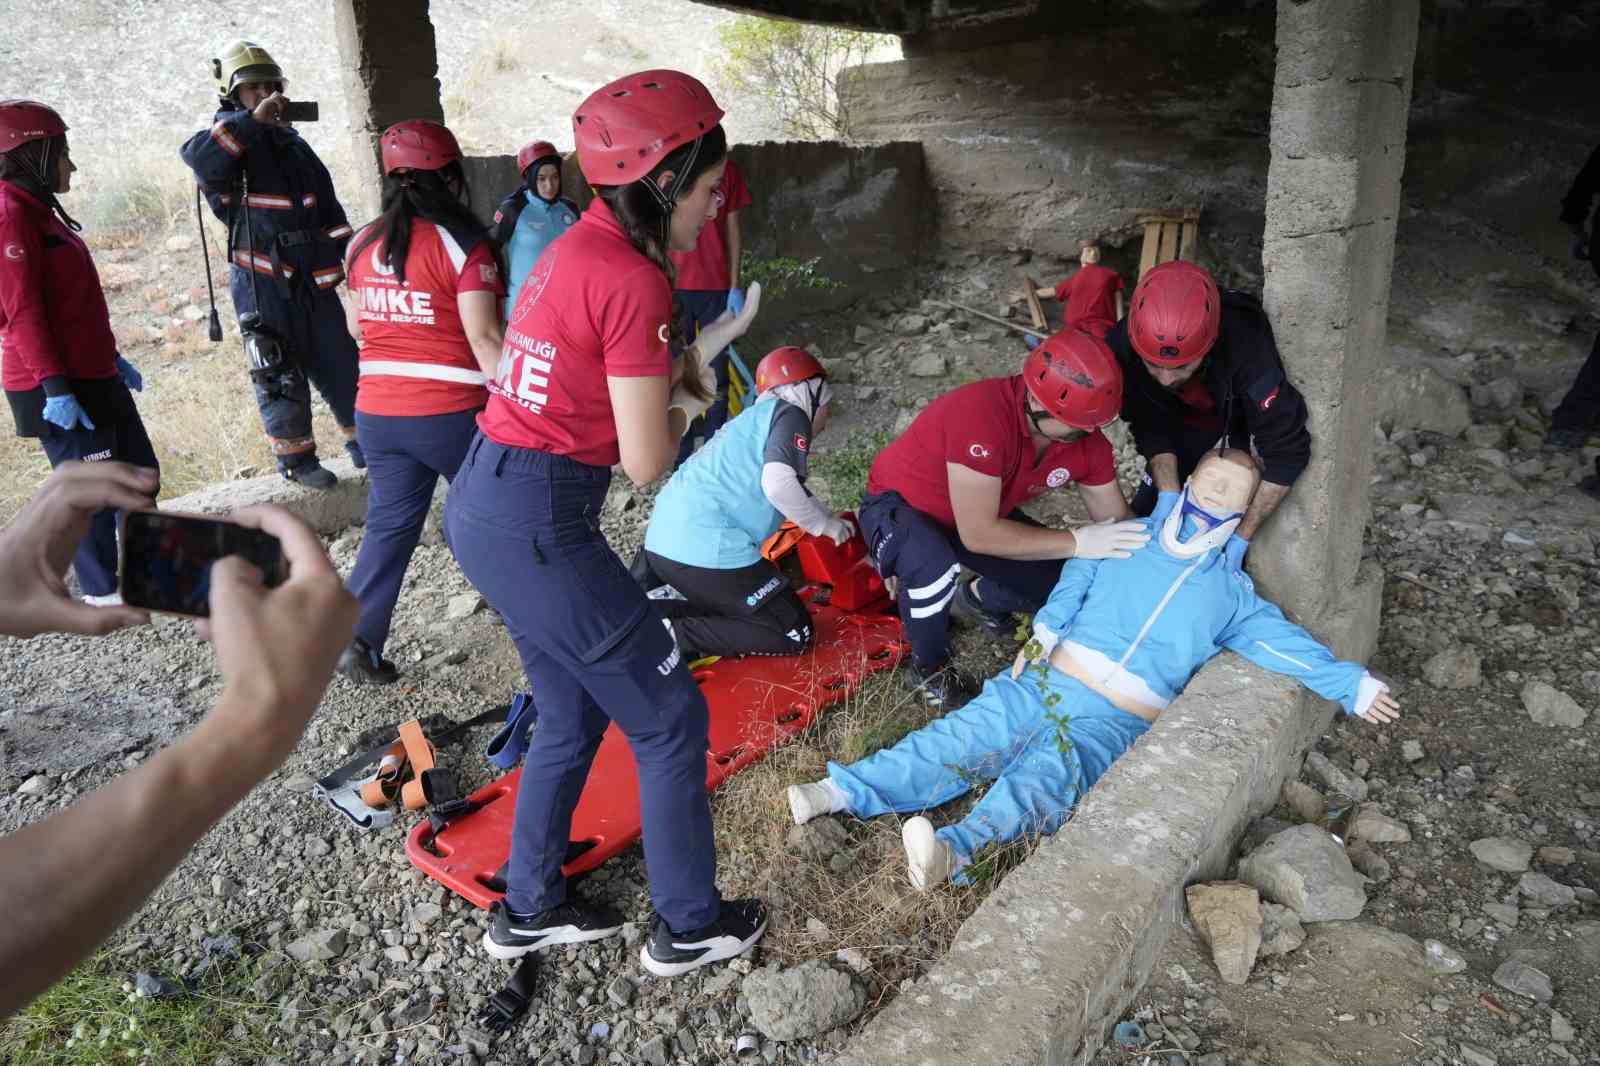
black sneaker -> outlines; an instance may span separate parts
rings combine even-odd
[[[1010,613],[989,610],[982,605],[972,588],[978,577],[970,576],[958,581],[952,603],[952,613],[958,618],[976,625],[995,637],[1002,639],[1014,637],[1016,626],[1014,618]]]
[[[341,655],[336,668],[339,674],[357,683],[385,685],[395,682],[400,677],[394,662],[383,658],[358,636]]]
[[[934,669],[924,668],[911,660],[901,672],[902,685],[920,696],[928,708],[946,711],[956,709],[976,695],[977,687],[954,667],[948,664]]]
[[[352,439],[345,442],[345,447],[354,466],[358,469],[365,469],[367,464],[363,449],[357,440]]]
[[[723,900],[718,919],[707,927],[676,935],[658,915],[654,918],[650,935],[640,952],[641,966],[658,977],[675,977],[709,964],[742,955],[761,938],[767,928],[768,914],[760,899]]]
[[[578,901],[570,900],[534,916],[513,915],[502,902],[496,902],[491,927],[482,939],[486,952],[497,959],[508,960],[552,946],[600,940],[618,934],[624,926],[621,917],[610,909]]]
[[[314,457],[308,462],[304,462],[294,465],[279,463],[279,471],[284,478],[312,489],[325,490],[333,488],[337,483],[337,477],[323,466]]]

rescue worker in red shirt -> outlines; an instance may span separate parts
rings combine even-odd
[[[704,228],[693,252],[673,252],[670,256],[676,272],[674,292],[684,336],[689,339],[729,309],[736,315],[742,310],[745,294],[739,284],[742,249],[741,212],[751,204],[751,197],[738,165],[728,159],[720,188],[722,200],[716,217]],[[693,451],[697,437],[708,441],[727,420],[729,405],[729,358],[726,352],[714,361],[712,368],[716,376],[716,398],[708,412],[686,433],[676,465],[681,465]]]
[[[1230,566],[1240,569],[1252,535],[1281,502],[1309,462],[1311,446],[1306,401],[1287,377],[1267,315],[1256,297],[1235,290],[1220,291],[1210,272],[1192,262],[1176,260],[1150,268],[1136,286],[1127,316],[1105,338],[1121,365],[1124,379],[1122,414],[1148,467],[1132,503],[1133,513],[1161,518],[1177,503],[1183,484],[1205,454],[1217,448],[1236,447],[1253,452],[1263,464],[1263,481],[1223,552]]]
[[[715,884],[716,858],[707,790],[708,707],[675,639],[601,532],[599,520],[615,463],[641,487],[669,470],[687,426],[711,401],[708,362],[750,327],[760,302],[754,286],[741,316],[725,313],[701,331],[681,360],[684,381],[673,382],[670,250],[689,251],[716,207],[726,148],[721,109],[698,80],[676,71],[652,69],[597,89],[573,114],[579,166],[598,194],[577,223],[544,251],[518,295],[485,411],[446,505],[446,538],[465,574],[505,620],[536,698],[539,715],[521,775],[504,898],[483,941],[489,955],[507,959],[554,945],[601,939],[621,932],[620,915],[569,896],[561,868],[567,854],[572,814],[603,733],[613,721],[627,738],[636,763],[644,849],[656,919],[640,953],[645,970],[670,977],[744,952],[763,935],[768,915],[759,899],[722,900]]]
[[[0,344],[3,348],[3,384],[19,437],[37,437],[53,469],[69,459],[90,462],[117,460],[153,469],[159,465],[129,390],[142,390],[142,375],[118,353],[102,286],[78,223],[67,214],[56,195],[68,192],[75,167],[70,158],[65,123],[55,110],[31,100],[0,100]],[[86,602],[99,605],[119,604],[116,511],[98,511],[72,562]]]
[[[905,679],[931,707],[951,708],[971,693],[969,683],[948,667],[948,624],[951,607],[996,636],[1007,637],[1015,630],[1011,612],[1033,612],[1045,603],[1058,578],[1063,560],[1073,558],[1123,558],[1149,540],[1141,523],[1127,521],[1129,507],[1117,483],[1112,447],[1099,428],[1116,419],[1122,399],[1122,375],[1104,341],[1080,329],[1054,334],[1027,356],[1020,375],[969,383],[935,400],[873,461],[859,515],[862,531],[880,575],[896,580],[898,607],[913,653]],[[1073,529],[1051,529],[1036,523],[1018,508],[1029,499],[1074,483],[1094,523]],[[963,565],[978,576],[962,579]]]
[[[380,138],[384,178],[381,215],[353,237],[344,268],[350,284],[346,323],[359,344],[360,372],[355,410],[358,437],[368,462],[369,488],[364,538],[348,584],[363,608],[354,639],[339,663],[340,672],[354,681],[384,684],[397,680],[396,667],[382,656],[402,580],[423,528],[438,478],[453,479],[476,431],[476,416],[487,400],[486,382],[496,373],[502,340],[500,304],[504,289],[493,244],[467,204],[469,195],[458,143],[446,126],[426,120],[409,120],[389,127]]]

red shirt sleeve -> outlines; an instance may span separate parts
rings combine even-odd
[[[1095,487],[1114,481],[1116,476],[1114,451],[1109,441],[1102,432],[1097,430],[1082,440],[1082,474],[1075,479],[1079,484]]]
[[[474,246],[467,256],[457,281],[456,293],[477,292],[488,292],[502,296],[507,292],[499,270],[498,262],[489,242],[485,240]]]
[[[953,463],[987,476],[1003,478],[1006,469],[1003,451],[1008,429],[994,412],[973,406],[967,410],[961,410],[962,405],[946,402],[940,411],[945,463]]]
[[[1073,278],[1069,278],[1058,283],[1054,290],[1054,298],[1058,301],[1064,303],[1069,299]]]
[[[0,323],[4,324],[7,355],[14,355],[40,379],[66,375],[51,329],[46,308],[43,244],[35,227],[14,209],[0,216]]]
[[[751,205],[752,199],[741,172],[733,161],[729,160],[725,169],[722,181],[725,200],[724,211],[728,213],[740,211]]]
[[[597,324],[607,376],[624,377],[668,376],[672,358],[668,346],[671,291],[666,278],[654,264],[644,263],[621,279],[607,280],[597,315]]]

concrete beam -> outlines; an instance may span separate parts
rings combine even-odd
[[[383,129],[403,119],[420,118],[443,121],[435,35],[429,15],[429,0],[335,0],[335,25],[356,161],[371,160],[372,168],[362,168],[358,189],[340,191],[348,213],[353,220],[370,218],[378,212],[381,184],[378,140]]]
[[[1290,377],[1305,396],[1311,412],[1313,459],[1278,514],[1263,527],[1248,565],[1262,591],[1302,623],[1320,630],[1359,567],[1369,504],[1377,384],[1386,346],[1386,322],[1419,14],[1418,0],[1279,0],[1265,228],[1263,242],[1264,298]]]
[[[837,1066],[1056,1066],[1089,1063],[1144,984],[1168,937],[1184,922],[1183,886],[1225,874],[1236,840],[1251,820],[1275,804],[1283,780],[1333,715],[1335,706],[1309,696],[1297,684],[1227,653],[1205,666],[1144,737],[1095,785],[1066,826],[1009,876],[965,923],[946,956],[867,1025],[836,1059]],[[1355,582],[1350,610],[1329,619],[1334,650],[1342,657],[1364,661],[1374,645],[1383,576],[1369,565]]]

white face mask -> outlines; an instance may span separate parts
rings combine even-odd
[[[776,396],[803,410],[808,418],[815,419],[818,410],[831,401],[832,391],[828,382],[821,378],[812,378],[799,382],[773,386],[770,391]]]
[[[1179,502],[1166,519],[1159,534],[1160,546],[1170,555],[1179,558],[1194,558],[1213,548],[1221,549],[1232,535],[1242,519],[1243,512],[1219,514],[1207,510],[1191,499],[1190,486],[1186,484]]]

